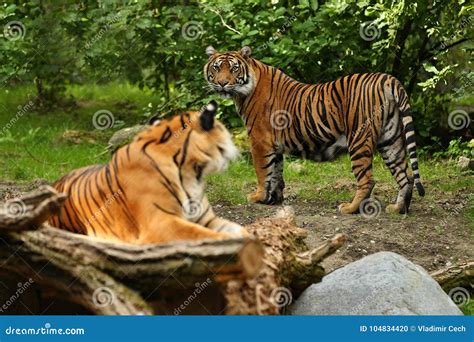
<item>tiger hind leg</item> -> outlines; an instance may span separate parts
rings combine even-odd
[[[352,166],[352,170],[357,180],[357,191],[352,201],[340,204],[338,208],[338,211],[343,214],[351,214],[359,212],[359,207],[362,201],[369,198],[374,187],[375,183],[372,176],[373,149],[370,144],[364,144],[360,146],[349,148]]]
[[[413,189],[413,180],[408,175],[408,164],[406,156],[406,149],[404,140],[400,130],[399,134],[395,136],[395,139],[391,139],[380,143],[379,150],[385,163],[391,172],[392,175],[399,185],[399,192],[395,203],[389,204],[386,208],[386,212],[391,212],[403,214],[409,213],[408,212],[411,201]]]

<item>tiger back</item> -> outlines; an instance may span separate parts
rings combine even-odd
[[[186,112],[165,120],[154,120],[148,128],[136,135],[133,141],[117,150],[107,164],[86,167],[72,171],[57,181],[53,185],[58,191],[69,195],[58,214],[50,218],[49,223],[53,226],[73,232],[123,242],[139,244],[164,243],[177,240],[192,240],[208,238],[219,239],[245,235],[245,231],[239,224],[225,220],[215,215],[204,192],[206,175],[223,171],[238,154],[238,150],[233,143],[230,134],[221,123],[213,119],[218,106],[212,101],[199,112]]]
[[[316,84],[306,84],[296,81],[277,68],[265,64],[252,57],[250,47],[246,46],[239,51],[218,52],[210,45],[206,50],[209,59],[204,68],[204,75],[210,88],[224,98],[232,98],[241,117],[244,121],[251,144],[251,152],[257,178],[257,190],[248,196],[250,201],[267,204],[277,204],[282,202],[285,183],[283,179],[283,154],[290,154],[317,161],[331,160],[340,152],[348,150],[351,158],[352,169],[357,182],[357,190],[351,202],[339,204],[339,212],[345,214],[358,213],[370,195],[374,186],[372,167],[374,153],[378,150],[399,186],[399,190],[396,202],[387,206],[386,210],[391,212],[406,213],[409,208],[414,184],[422,197],[424,192],[419,173],[412,113],[407,94],[400,82],[393,76],[382,73],[372,73],[348,75],[331,82]],[[411,163],[413,178],[408,173],[407,154]]]

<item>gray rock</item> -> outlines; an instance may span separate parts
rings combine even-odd
[[[148,126],[144,125],[138,125],[126,128],[116,131],[110,139],[108,143],[108,149],[112,154],[116,150],[122,146],[127,144],[132,141],[133,137],[138,133],[145,129]]]
[[[315,284],[306,289],[290,308],[290,314],[295,315],[462,315],[461,311],[433,278],[421,267],[414,264],[400,255],[389,252],[380,252],[363,258],[331,273],[325,277],[321,283]]]
[[[460,157],[459,157],[457,165],[461,170],[474,170],[474,159],[470,159],[466,157],[462,156]]]

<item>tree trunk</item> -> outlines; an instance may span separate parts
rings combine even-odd
[[[41,296],[36,314],[45,312],[44,298],[52,298],[50,305],[56,302],[64,303],[62,313],[74,314],[83,309],[90,313],[135,315],[140,314],[278,314],[291,302],[286,299],[298,294],[312,283],[320,281],[325,273],[319,262],[339,248],[345,241],[344,235],[338,235],[310,252],[304,243],[305,231],[295,226],[288,210],[282,212],[278,217],[262,219],[247,227],[256,239],[209,240],[142,246],[107,241],[50,227],[41,223],[60,208],[65,198],[63,194],[59,194],[52,188],[47,186],[34,193],[6,202],[0,213],[0,271],[2,279],[27,279],[26,284],[34,284]],[[7,287],[6,293],[0,296],[10,298],[8,293],[11,289]],[[52,309],[46,312],[54,314],[57,310]],[[75,303],[78,307],[73,307],[66,303]],[[20,208],[12,211],[13,204]]]
[[[474,261],[469,262],[458,265],[456,265],[433,272],[430,274],[440,285],[448,293],[451,289],[458,287],[463,287],[469,289],[474,282]]]
[[[283,313],[292,300],[311,284],[320,282],[325,274],[324,269],[318,264],[324,259],[333,253],[345,243],[346,235],[339,234],[310,251],[304,243],[306,232],[294,224],[293,211],[287,207],[278,212],[276,217],[270,218],[264,218],[246,227],[258,239],[263,242],[265,250],[264,263],[262,269],[256,278],[243,281],[231,281],[227,283],[225,292],[228,303],[226,311],[227,314],[264,315],[273,315]]]

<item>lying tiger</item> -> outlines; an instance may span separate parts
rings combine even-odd
[[[251,143],[251,151],[258,181],[257,191],[248,197],[251,201],[267,204],[282,203],[284,183],[282,174],[284,153],[295,155],[318,161],[332,159],[340,151],[348,149],[351,159],[353,172],[357,181],[357,191],[352,201],[339,205],[339,211],[346,214],[357,212],[363,200],[369,198],[374,185],[372,174],[372,163],[375,150],[379,151],[399,186],[396,203],[389,205],[387,211],[406,213],[409,209],[414,181],[409,177],[406,157],[408,152],[418,193],[423,196],[425,192],[420,180],[412,115],[406,92],[398,80],[391,75],[379,73],[349,75],[328,83],[316,84],[304,84],[294,80],[277,68],[265,64],[251,57],[251,47],[244,47],[240,52],[234,51],[219,53],[211,46],[206,49],[209,59],[204,68],[204,74],[210,88],[225,98],[233,98],[240,115],[244,120]]]
[[[206,175],[226,170],[229,162],[237,157],[238,151],[231,138],[230,134],[221,123],[213,119],[218,105],[212,101],[199,112],[187,112],[165,120],[153,120],[150,127],[138,134],[131,143],[122,147],[114,153],[110,162],[104,165],[91,166],[72,171],[53,184],[58,191],[66,193],[68,197],[61,211],[49,220],[50,225],[77,233],[136,244],[149,244],[164,243],[177,240],[220,239],[248,235],[239,224],[217,217],[214,213],[204,193],[205,185],[204,179]]]

